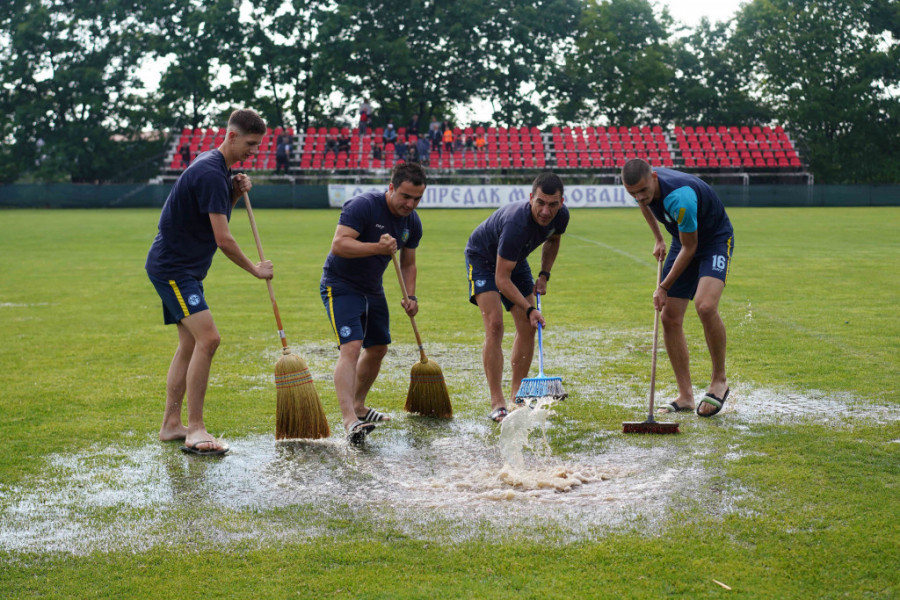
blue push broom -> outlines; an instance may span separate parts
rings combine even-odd
[[[542,340],[542,326],[539,322],[538,327],[539,373],[537,377],[522,379],[521,384],[515,398],[515,404],[522,405],[527,399],[531,403],[535,402],[538,398],[551,397],[555,400],[565,399],[567,395],[563,388],[561,377],[548,376],[544,375]],[[541,301],[540,294],[536,294],[537,311],[541,311]]]

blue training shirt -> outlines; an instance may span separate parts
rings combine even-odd
[[[692,175],[669,169],[659,168],[655,170],[660,188],[661,196],[660,200],[653,200],[648,206],[656,218],[677,241],[681,232],[698,232],[698,250],[710,244],[722,242],[733,236],[733,229],[722,202],[711,187],[699,178]]]
[[[402,248],[416,249],[419,245],[422,235],[422,225],[416,210],[406,217],[397,216],[390,212],[384,192],[366,192],[348,200],[343,206],[338,225],[347,226],[359,233],[358,240],[367,243],[377,243],[383,234],[389,234],[397,240],[398,253]],[[376,255],[358,258],[345,258],[329,253],[324,265],[321,284],[327,286],[344,285],[362,294],[377,295],[384,295],[382,277],[384,272],[391,260],[390,255]]]
[[[496,270],[496,259],[498,255],[503,259],[526,264],[528,255],[552,236],[565,233],[569,220],[569,211],[564,204],[548,226],[542,227],[532,218],[530,201],[525,200],[506,205],[498,209],[475,229],[468,239],[465,251],[467,256],[481,263],[481,267],[490,270]]]
[[[177,180],[163,206],[158,226],[158,231],[147,256],[145,267],[149,274],[160,279],[176,279],[190,277],[204,279],[212,262],[217,246],[209,217],[210,213],[223,214],[230,220],[233,205],[231,174],[224,157],[217,149],[199,154]]]

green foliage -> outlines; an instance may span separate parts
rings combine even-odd
[[[373,100],[376,126],[391,118],[403,125],[412,114],[449,120],[453,111],[479,99],[491,102],[493,124],[513,126],[554,123],[634,125],[781,124],[798,140],[817,180],[824,183],[900,182],[900,94],[900,7],[890,0],[755,0],[745,3],[731,21],[713,24],[705,21],[692,30],[677,26],[666,10],[647,0],[503,0],[347,2],[288,0],[119,0],[113,3],[84,0],[9,0],[0,14],[0,182],[109,180],[124,172],[135,178],[144,168],[132,168],[163,150],[164,139],[134,153],[117,140],[138,141],[142,131],[218,126],[234,107],[254,106],[272,126],[353,125],[361,97]],[[158,86],[144,91],[138,75],[153,65],[162,70]]]
[[[900,42],[884,35],[896,28],[896,7],[892,13],[885,3],[865,0],[755,0],[744,7],[736,21],[735,42],[746,49],[745,53],[759,81],[759,91],[771,104],[776,120],[789,124],[809,148],[808,154],[819,182],[896,182],[900,176],[896,140],[900,138],[900,99],[896,92],[900,77]]]

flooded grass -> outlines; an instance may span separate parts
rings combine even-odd
[[[752,452],[752,428],[777,423],[827,422],[852,427],[856,419],[897,421],[888,406],[857,408],[852,398],[741,388],[735,388],[724,419],[700,422],[694,414],[681,417],[690,436],[629,436],[607,429],[578,451],[554,453],[550,442],[564,425],[554,411],[577,401],[539,403],[536,408],[514,410],[500,429],[486,418],[472,418],[470,406],[461,406],[464,415],[448,422],[403,414],[376,429],[365,446],[353,447],[338,433],[325,440],[275,442],[271,435],[230,438],[232,453],[220,458],[188,456],[177,451],[177,443],[116,443],[79,453],[49,455],[43,475],[0,493],[0,551],[84,553],[141,550],[191,537],[194,543],[226,545],[243,541],[261,547],[282,542],[309,540],[338,533],[341,521],[370,523],[374,537],[385,527],[414,539],[458,543],[469,540],[523,537],[555,544],[591,540],[618,530],[638,528],[647,532],[662,530],[673,507],[701,506],[708,517],[740,511],[751,491],[734,482],[720,480],[725,464]],[[729,432],[728,450],[717,460],[708,460],[705,449],[718,446],[719,429]]]

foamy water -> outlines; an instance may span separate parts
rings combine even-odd
[[[375,431],[364,447],[350,447],[339,433],[325,440],[276,443],[271,435],[231,438],[232,454],[218,459],[183,455],[174,443],[160,443],[147,436],[142,444],[131,434],[84,452],[49,455],[44,472],[15,487],[0,486],[0,550],[42,552],[138,551],[187,539],[199,545],[225,545],[237,542],[261,547],[340,534],[340,521],[370,524],[373,533],[385,528],[416,539],[438,539],[444,542],[524,536],[553,543],[594,539],[620,527],[639,527],[654,535],[672,515],[671,506],[717,515],[737,511],[752,491],[718,477],[724,464],[753,451],[751,440],[743,435],[753,423],[830,423],[844,427],[899,419],[891,407],[860,401],[851,396],[762,390],[736,385],[722,415],[711,420],[683,414],[681,436],[629,436],[603,425],[579,444],[579,451],[556,457],[549,443],[565,426],[554,412],[563,405],[546,402],[512,411],[499,428],[484,417],[435,420],[401,414]],[[729,452],[710,461],[705,460],[714,431],[730,431]],[[596,391],[606,402],[635,402],[634,394],[611,387]],[[565,403],[593,401],[575,394]]]

